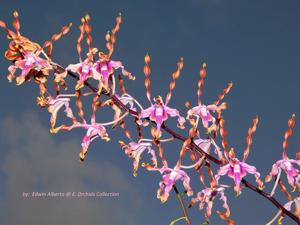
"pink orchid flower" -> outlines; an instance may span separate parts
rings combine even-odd
[[[95,139],[99,137],[104,140],[107,141],[111,140],[110,139],[108,136],[108,135],[105,128],[102,124],[96,123],[89,125],[91,124],[81,125],[86,129],[87,129],[86,135],[83,137],[81,145],[82,147],[81,151],[79,154],[80,160],[84,162],[85,156],[87,154],[88,148],[91,142]]]
[[[286,173],[288,182],[295,191],[296,185],[299,190],[300,188],[300,179],[299,170],[294,167],[293,164],[296,165],[300,166],[300,160],[293,159],[289,159],[286,152],[288,145],[288,139],[292,134],[292,128],[294,127],[295,123],[295,115],[294,113],[290,119],[289,118],[288,124],[288,128],[285,134],[283,145],[282,159],[275,162],[272,166],[271,172],[266,176],[266,182],[269,182],[272,178],[273,176],[277,176],[277,178],[272,191],[270,195],[272,196],[274,193],[278,183],[282,170]]]
[[[137,176],[137,172],[142,153],[147,150],[148,150],[148,154],[152,155],[151,156],[151,161],[154,167],[157,167],[157,159],[155,153],[155,151],[151,148],[152,144],[148,142],[141,142],[135,143],[137,142],[130,142],[127,146],[124,142],[120,141],[118,142],[121,144],[122,148],[125,152],[126,155],[133,159],[133,175],[136,176]]]
[[[100,75],[96,69],[94,67],[92,61],[91,63],[89,58],[88,58],[82,62],[75,64],[71,64],[66,67],[66,71],[71,71],[79,74],[79,79],[77,84],[75,88],[77,90],[81,89],[84,85],[84,82],[89,78],[93,78],[97,80],[98,80]]]
[[[198,83],[198,89],[197,93],[198,99],[198,105],[188,110],[187,114],[187,118],[194,116],[201,119],[204,127],[207,131],[209,134],[211,131],[215,131],[217,130],[217,126],[215,117],[212,115],[211,111],[215,112],[216,110],[220,116],[221,111],[227,108],[227,104],[223,102],[220,106],[219,104],[220,102],[230,90],[233,84],[230,82],[220,95],[219,93],[217,100],[212,103],[214,104],[207,105],[203,104],[201,100],[202,90],[204,85],[204,81],[206,76],[206,67],[207,67],[206,63],[203,63],[202,68],[200,71],[200,79]]]
[[[162,178],[162,180],[159,184],[159,188],[157,192],[157,198],[161,200],[162,203],[166,202],[169,196],[169,194],[173,186],[177,180],[181,180],[183,183],[184,188],[186,189],[187,193],[188,196],[192,196],[193,192],[190,186],[190,178],[186,173],[186,172],[182,170],[176,165],[173,169],[168,167],[164,166],[160,168],[146,167],[148,170],[153,171],[158,171],[162,174],[164,174]]]
[[[223,207],[226,211],[225,213],[228,218],[230,214],[230,211],[229,206],[227,202],[227,198],[224,193],[226,188],[229,188],[229,186],[225,185],[220,185],[217,187],[206,188],[199,192],[198,193],[196,198],[193,198],[191,202],[191,206],[198,202],[199,202],[199,209],[202,210],[206,204],[206,208],[205,217],[207,221],[208,221],[211,216],[212,212],[213,203],[216,197],[220,195],[220,199],[223,203]]]
[[[38,71],[42,71],[44,75],[45,74],[48,74],[52,67],[48,61],[39,57],[35,54],[31,52],[25,52],[23,55],[23,59],[22,59],[15,61],[14,65],[9,66],[8,70],[9,70],[8,80],[11,82],[14,78],[15,71],[18,69],[22,70],[21,74],[16,78],[16,83],[17,85],[21,85],[25,80],[27,75],[33,70]]]
[[[215,146],[214,147],[214,151],[216,155],[217,153],[219,160],[223,159],[223,155],[220,148],[215,142],[212,138],[203,139],[199,138],[194,140],[194,143],[207,153],[210,154],[211,145]]]
[[[202,121],[203,127],[209,131],[207,132],[210,132],[217,129],[216,120],[214,116],[212,116],[211,111],[219,111],[223,109],[226,109],[226,103],[224,103],[219,106],[213,104],[209,105],[206,106],[206,105],[199,103],[199,105],[194,107],[187,112],[187,118],[191,117],[192,116],[200,117]]]
[[[294,167],[293,164],[300,166],[300,160],[290,159],[285,155],[282,159],[273,164],[271,172],[267,175],[266,180],[266,182],[268,182],[273,178],[271,177],[276,176],[280,177],[282,170],[286,172],[287,178],[288,183],[295,189],[296,185],[300,190],[300,179],[299,170]],[[274,194],[274,190],[273,188],[272,195]]]
[[[237,195],[240,195],[241,191],[241,184],[242,178],[246,176],[249,173],[254,175],[256,179],[257,185],[258,183],[259,188],[263,189],[263,184],[261,180],[259,179],[260,177],[260,173],[258,172],[257,171],[256,167],[250,165],[246,163],[245,164],[246,157],[244,157],[243,161],[239,161],[239,159],[235,158],[235,154],[233,148],[230,150],[229,157],[229,162],[223,166],[222,165],[215,176],[216,181],[218,182],[219,178],[222,176],[226,175],[233,179],[235,183],[235,185],[234,189]]]
[[[134,79],[134,78],[131,74],[131,73],[124,69],[124,67],[121,61],[115,61],[103,58],[104,59],[99,58],[101,59],[99,60],[94,63],[94,67],[98,73],[102,77],[97,77],[98,80],[103,79],[103,82],[107,89],[109,86],[109,76],[113,74],[115,69],[121,69],[124,76],[128,76],[130,79]]]
[[[287,202],[284,206],[285,209],[289,211],[293,210],[292,209],[293,204],[295,205],[295,209],[293,213],[298,217],[300,216],[300,197],[299,195],[292,200]],[[282,224],[282,219],[283,221],[284,216],[281,209],[276,214],[266,225],[270,225],[274,223],[276,219],[280,216],[280,218],[278,220],[278,224]]]
[[[58,94],[58,96],[54,98],[50,96],[49,96],[47,100],[49,114],[50,112],[51,114],[50,122],[51,126],[50,132],[54,133],[58,133],[56,132],[61,128],[55,128],[56,121],[57,119],[57,115],[59,111],[62,107],[66,107],[64,111],[67,117],[72,118],[73,118],[73,114],[72,110],[69,105],[70,99],[71,98],[64,97],[60,97]]]
[[[157,126],[157,130],[160,134],[160,131],[162,123],[168,119],[168,116],[174,117],[178,117],[178,127],[183,129],[184,127],[185,119],[181,116],[180,115],[178,110],[169,107],[165,104],[164,103],[161,96],[159,96],[155,98],[155,104],[146,109],[142,110],[139,116],[139,118],[150,118],[150,120],[155,122]]]
[[[116,94],[115,96],[125,105],[129,105],[129,109],[134,110],[132,111],[136,111],[137,110],[135,106],[134,108],[135,103],[142,111],[143,109],[143,108],[139,102],[134,98],[130,95],[126,93],[121,96],[120,96]]]

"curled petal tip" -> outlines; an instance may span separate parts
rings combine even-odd
[[[16,85],[22,85],[20,84],[24,83],[25,79],[24,77],[17,77],[16,80]]]
[[[57,132],[61,129],[61,125],[60,127],[54,128],[50,128],[50,133],[54,134],[59,133]]]
[[[85,20],[90,20],[90,18],[89,14],[86,14],[85,16]]]
[[[168,200],[166,199],[161,197],[161,199],[160,199],[162,204],[163,204]]]
[[[147,52],[144,59],[145,63],[149,63],[150,61],[150,55],[147,53],[149,52]]]
[[[14,17],[18,17],[19,15],[17,11],[14,11],[13,14]]]
[[[84,157],[80,156],[79,155],[79,160],[80,162],[84,162]]]

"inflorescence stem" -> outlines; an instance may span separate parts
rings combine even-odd
[[[265,192],[261,190],[257,187],[246,180],[242,178],[242,182],[245,186],[246,187],[262,196],[267,199],[280,210],[281,210],[283,214],[289,217],[293,220],[299,225],[300,225],[300,220],[297,218],[298,217],[286,209],[273,197],[268,193]],[[125,105],[114,95],[109,93],[105,92],[101,93],[109,97],[119,108],[124,110],[128,112],[132,115],[134,116],[138,116],[139,112],[130,109]],[[191,149],[196,151],[202,155],[205,155],[206,158],[211,161],[215,163],[215,164],[222,165],[222,162],[204,151],[192,141],[191,144]],[[165,124],[162,124],[161,128],[167,132],[175,138],[179,140],[184,141],[186,140],[186,137],[182,136],[166,126]],[[186,209],[180,197],[179,199],[177,193],[179,193],[175,185],[173,188],[179,200],[180,204],[188,225],[192,225],[188,217]],[[98,90],[98,89],[94,87],[86,81],[83,83],[90,89],[97,94]],[[53,64],[59,71],[63,72],[65,69],[61,66],[57,64]],[[67,71],[70,76],[78,80],[79,78],[77,75],[69,71]]]

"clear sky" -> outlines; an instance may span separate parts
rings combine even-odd
[[[191,104],[196,104],[196,92],[199,70],[204,61],[208,65],[203,97],[204,103],[211,103],[230,80],[234,85],[225,101],[230,105],[224,114],[228,136],[229,145],[235,148],[237,155],[241,157],[246,144],[247,130],[255,116],[259,115],[260,121],[247,162],[256,166],[264,178],[274,162],[281,157],[283,134],[287,127],[287,120],[293,112],[300,118],[299,92],[300,26],[299,1],[260,0],[254,1],[239,0],[234,1],[216,0],[158,1],[91,1],[0,1],[0,19],[10,24],[12,20],[12,11],[19,10],[22,34],[41,44],[64,25],[72,22],[73,26],[70,33],[55,44],[53,56],[55,61],[65,66],[77,62],[76,41],[79,31],[80,18],[87,13],[91,15],[95,48],[104,49],[104,35],[114,24],[116,15],[122,11],[123,21],[118,37],[113,59],[122,61],[128,70],[135,74],[136,81],[126,81],[128,92],[135,96],[146,107],[148,103],[145,95],[143,67],[145,53],[150,52],[152,72],[152,94],[165,96],[171,74],[175,70],[178,59],[184,56],[184,68],[176,86],[170,105],[185,113],[184,104],[185,100],[190,100]],[[182,215],[175,197],[172,193],[167,203],[163,204],[156,198],[156,192],[160,178],[159,174],[146,172],[141,168],[137,177],[132,177],[132,161],[128,159],[117,143],[119,139],[126,140],[121,131],[109,129],[112,139],[108,144],[98,140],[91,145],[84,165],[77,162],[83,130],[53,135],[49,133],[49,113],[36,107],[35,101],[38,91],[37,86],[30,82],[18,87],[6,81],[7,67],[11,64],[3,58],[8,42],[5,37],[5,32],[1,31],[0,36],[0,100],[1,104],[0,111],[0,224],[45,225],[94,225],[98,224],[109,225],[133,225],[168,224],[172,220]],[[267,201],[246,188],[237,199],[231,191],[228,193],[232,219],[242,225],[264,224],[277,212],[276,208]],[[21,193],[34,191],[73,192],[81,191],[86,192],[119,192],[120,196],[116,198],[90,198],[70,199],[62,198],[40,199],[24,199]],[[296,123],[293,136],[290,140],[288,153],[292,158],[300,147],[300,123]],[[170,162],[175,162],[180,148],[179,142],[164,147]],[[188,211],[194,225],[204,221],[204,211],[199,211],[197,205]],[[194,193],[202,189],[196,176],[191,175]],[[213,215],[210,224],[226,224]],[[278,191],[275,196],[282,203],[287,202]],[[218,202],[212,212],[221,209]],[[99,117],[99,121],[107,121],[108,117]],[[269,182],[265,190],[270,192],[271,186]],[[285,224],[293,224],[292,220],[286,219]],[[254,182],[254,177],[246,176],[249,181]],[[176,120],[169,120],[167,124],[175,124]],[[231,180],[223,179],[224,183],[231,184]]]

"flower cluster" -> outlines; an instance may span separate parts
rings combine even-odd
[[[116,18],[116,24],[105,36],[107,52],[105,53],[93,46],[91,19],[89,15],[84,16],[79,27],[80,33],[76,43],[79,61],[64,68],[52,60],[53,43],[69,32],[72,24],[63,27],[59,33],[55,34],[41,46],[20,34],[19,13],[14,12],[13,31],[0,19],[0,25],[6,32],[10,41],[9,46],[5,53],[5,57],[12,62],[8,69],[9,73],[7,77],[10,82],[15,81],[17,85],[24,84],[32,79],[39,85],[40,94],[37,98],[37,103],[41,108],[46,108],[50,114],[50,132],[69,131],[80,127],[85,133],[82,138],[79,156],[80,161],[84,161],[90,145],[97,138],[110,141],[108,126],[119,127],[123,130],[128,141],[119,140],[121,148],[129,159],[133,161],[133,175],[136,176],[140,165],[148,171],[158,171],[162,180],[158,183],[157,198],[164,204],[168,199],[173,188],[177,195],[182,198],[175,185],[180,184],[188,197],[192,197],[190,203],[190,208],[198,202],[200,211],[206,206],[205,217],[207,224],[212,214],[214,201],[219,197],[226,212],[217,211],[219,217],[231,225],[235,223],[230,217],[230,209],[226,195],[227,190],[233,189],[238,197],[249,183],[244,178],[249,174],[254,175],[257,186],[250,186],[261,194],[264,186],[257,168],[246,162],[252,143],[252,137],[257,128],[258,118],[253,119],[253,125],[248,129],[247,142],[242,161],[237,157],[233,148],[229,150],[226,138],[225,121],[222,113],[228,106],[223,100],[225,96],[231,89],[233,85],[230,81],[213,103],[206,105],[201,100],[205,78],[207,74],[207,64],[203,63],[200,72],[197,90],[198,101],[196,106],[190,107],[190,102],[186,101],[187,112],[185,116],[175,108],[170,107],[170,102],[177,80],[182,72],[184,63],[183,58],[178,59],[176,70],[173,72],[166,97],[157,96],[152,99],[150,88],[151,84],[150,77],[151,71],[149,54],[145,54],[144,65],[146,96],[151,106],[145,108],[130,94],[126,91],[123,76],[135,80],[134,76],[126,70],[121,61],[111,59],[116,43],[116,35],[120,29],[122,19],[120,13]],[[273,201],[273,196],[278,183],[281,190],[288,198],[288,202],[283,206],[277,215],[280,220],[291,211],[291,207],[295,203],[298,220],[300,215],[299,208],[299,196],[293,198],[280,179],[282,170],[286,173],[288,183],[293,191],[300,190],[300,179],[299,170],[295,167],[300,165],[300,159],[289,159],[286,152],[289,138],[292,134],[292,130],[295,124],[294,113],[288,122],[288,127],[284,137],[282,158],[273,164],[271,171],[265,178],[268,183],[275,176],[275,184],[270,194],[263,194]],[[169,166],[164,149],[175,139],[183,141],[177,161],[173,166]],[[97,122],[97,116],[98,108],[109,107],[114,113],[112,120],[107,122]],[[202,188],[193,197],[192,182],[187,170],[193,170],[199,177]],[[185,131],[185,127],[189,128],[187,138],[168,128],[169,117],[177,117],[177,127]],[[83,99],[92,98],[92,112],[89,120],[87,120]],[[131,132],[124,119],[129,115],[133,116],[136,129],[135,136]],[[77,79],[77,84],[67,92],[67,79],[70,76]],[[232,186],[220,182],[222,176],[227,176],[233,180]],[[82,43],[85,38],[87,45],[87,55],[82,59]],[[64,122],[57,126],[62,109],[68,123]],[[49,80],[53,81],[55,89],[54,93],[47,88]],[[211,160],[218,164],[218,169],[215,174],[210,164]],[[145,127],[150,127],[150,136],[145,138],[143,134]],[[183,165],[185,161],[192,161],[190,165]],[[210,180],[210,185],[205,184],[208,176]],[[120,72],[119,77],[115,76],[116,70]],[[189,221],[184,208],[185,220]],[[17,70],[21,71],[19,75],[15,75]],[[90,83],[96,82],[97,88]],[[116,82],[118,78],[119,89]],[[283,214],[282,210],[288,211]],[[186,157],[188,152],[190,157]]]

